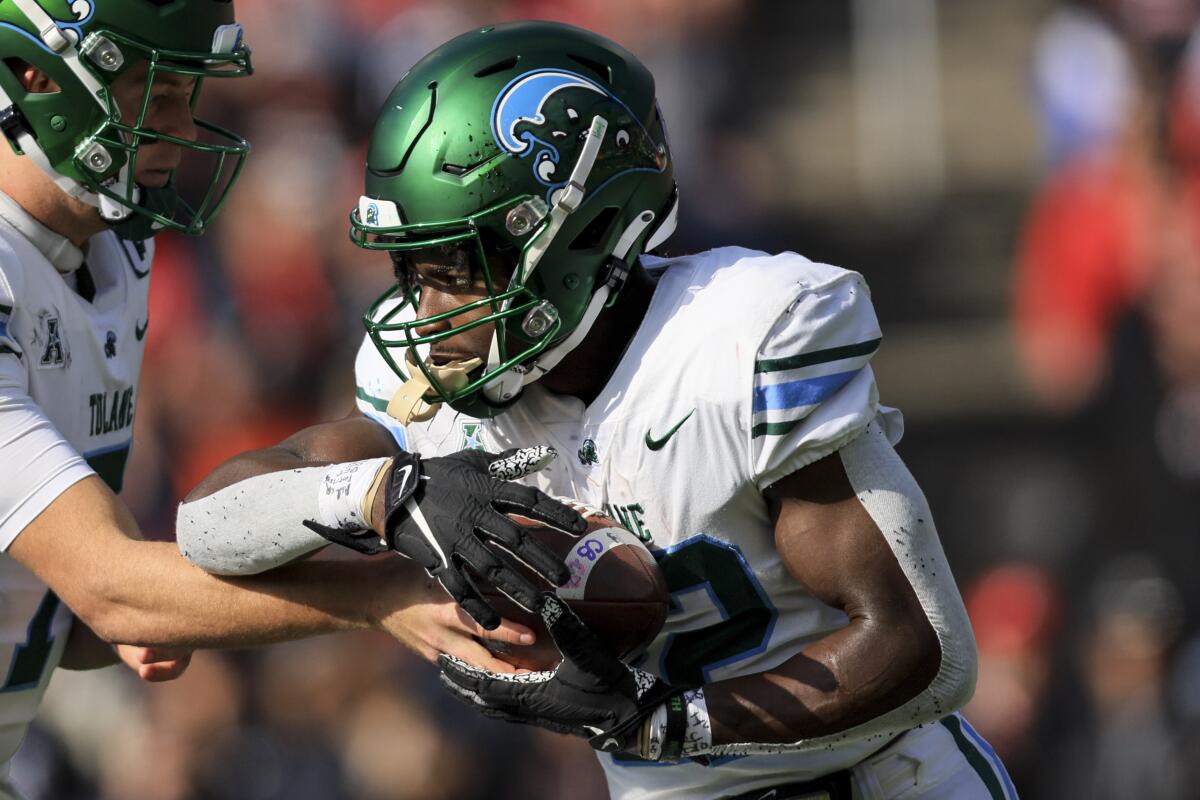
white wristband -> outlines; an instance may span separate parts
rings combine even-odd
[[[379,458],[361,461],[335,464],[326,469],[319,486],[317,499],[320,522],[327,526],[344,530],[367,530],[371,528],[370,521],[364,517],[363,502],[381,469],[391,462],[390,458]]]
[[[667,715],[666,703],[658,705],[645,722],[644,739],[641,748],[641,757],[651,761],[657,761],[661,758],[664,740]]]
[[[711,751],[712,745],[712,737],[711,724],[704,693],[703,687],[694,690],[684,691],[683,698],[685,702],[687,722],[682,751],[683,756],[688,757],[703,755]]]
[[[712,745],[711,725],[703,688],[684,691],[682,695],[687,720],[683,740],[681,753],[683,757],[699,756],[710,752]],[[640,755],[647,760],[657,761],[662,758],[667,735],[666,731],[668,714],[667,704],[663,703],[656,707],[644,724]]]

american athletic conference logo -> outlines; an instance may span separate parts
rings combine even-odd
[[[580,129],[588,129],[598,101],[607,108],[600,109],[610,125],[606,135],[617,146],[606,170],[597,165],[599,181],[588,189],[595,191],[604,182],[630,171],[661,171],[666,167],[665,149],[657,146],[636,115],[620,100],[598,82],[580,74],[560,69],[539,69],[522,74],[508,83],[495,98],[490,117],[493,138],[502,151],[522,159],[532,157],[532,170],[538,182],[547,187],[546,200],[553,205],[555,191],[566,185],[580,146]]]

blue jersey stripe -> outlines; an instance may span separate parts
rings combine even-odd
[[[965,733],[962,727],[963,718],[958,714],[952,714],[939,721],[950,733],[960,751],[971,767],[976,773],[986,789],[991,800],[1009,800],[1001,783],[996,776],[994,768],[974,742]]]
[[[961,722],[963,730],[972,741],[980,748],[991,763],[994,770],[1000,778],[1004,786],[1007,798],[1011,800],[1018,800],[1017,792],[1000,758],[989,744],[970,724],[961,713],[957,715]]]
[[[776,384],[755,387],[752,408],[754,413],[769,410],[778,410],[818,404],[840,389],[854,377],[859,370]]]

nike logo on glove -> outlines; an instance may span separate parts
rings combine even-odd
[[[645,436],[645,445],[652,451],[657,451],[662,449],[668,441],[679,429],[694,413],[695,409],[692,409],[689,413],[674,426],[663,436],[657,439],[653,437],[651,431],[648,429]]]

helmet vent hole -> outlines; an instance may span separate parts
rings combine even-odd
[[[468,167],[449,163],[444,163],[442,166],[442,170],[447,173],[456,176],[462,176],[468,172]]]
[[[520,62],[520,56],[514,56],[504,60],[482,68],[474,73],[474,77],[481,78],[513,69]]]
[[[586,250],[594,250],[600,247],[606,240],[619,211],[618,207],[608,207],[599,212],[576,237],[569,246],[569,250],[575,251]]]
[[[604,82],[611,85],[612,81],[612,71],[610,67],[590,58],[574,54],[568,54],[569,58],[578,63],[596,75]]]

